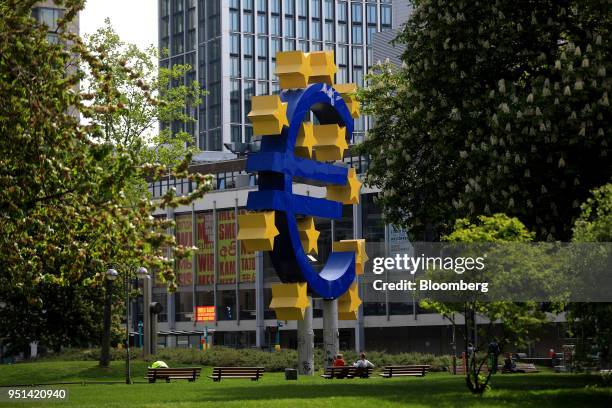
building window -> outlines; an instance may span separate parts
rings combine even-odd
[[[240,143],[242,142],[241,131],[241,126],[239,125],[232,125],[231,128],[231,141],[235,143]]]
[[[333,42],[335,39],[334,32],[335,34],[335,29],[333,21],[325,21],[324,40]]]
[[[257,17],[257,32],[260,34],[268,34],[267,18],[266,14],[258,14]]]
[[[262,13],[266,13],[268,0],[258,0],[257,3],[257,11]]]
[[[321,0],[312,0],[311,3],[311,16],[314,18],[320,18],[321,16]]]
[[[257,72],[258,79],[268,79],[268,67],[267,60],[265,59],[258,59],[257,63],[258,65],[258,74]]]
[[[281,34],[281,21],[280,16],[278,16],[272,15],[271,20],[271,34],[276,36],[280,36]]]
[[[272,38],[271,41],[271,56],[274,61],[276,57],[276,53],[282,51],[282,42],[280,38]]]
[[[257,84],[257,95],[268,95],[269,93],[268,82],[266,81],[259,81]]]
[[[240,123],[242,115],[241,114],[241,89],[240,80],[231,80],[230,103],[230,118],[231,122],[236,123]]]
[[[243,32],[249,33],[253,33],[254,32],[253,27],[253,14],[249,12],[244,12],[243,17]]]
[[[363,43],[362,26],[360,25],[353,25],[352,28],[352,43],[355,44],[361,44]]]
[[[304,39],[308,38],[308,23],[306,18],[300,18],[298,19],[298,23],[297,30],[298,38],[302,38]]]
[[[243,61],[243,74],[244,78],[254,78],[254,65],[253,58],[249,57],[245,57]]]
[[[346,22],[348,19],[347,4],[348,3],[344,1],[340,1],[337,5],[337,17],[338,21],[342,21]]]
[[[287,51],[293,51],[296,49],[295,46],[295,40],[287,39],[285,39],[284,44],[284,50]]]
[[[333,20],[334,16],[333,14],[334,10],[334,1],[332,0],[324,0],[324,18],[327,19]]]
[[[175,321],[179,322],[190,321],[192,320],[191,317],[193,313],[193,296],[191,292],[177,292],[174,294],[175,302]]]
[[[298,11],[297,12],[298,16],[302,17],[306,17],[307,15],[307,6],[308,0],[298,0],[297,3],[297,7]]]
[[[230,10],[230,30],[235,32],[239,32],[240,31],[240,27],[239,14],[238,10]]]
[[[348,33],[347,24],[343,23],[338,23],[337,32],[338,38],[338,42],[341,43],[348,43]]]
[[[312,39],[315,40],[322,40],[321,29],[321,24],[320,20],[312,20]]]
[[[363,21],[362,8],[362,4],[360,3],[353,3],[351,6],[351,12],[352,22],[355,23],[360,23]]]
[[[251,110],[251,99],[255,94],[255,82],[253,81],[244,81],[244,101],[245,109],[244,122],[248,122],[248,118],[246,116]]]
[[[285,14],[293,15],[295,12],[294,6],[295,0],[285,0],[284,3],[284,10]]]
[[[389,29],[391,28],[392,20],[392,11],[391,6],[387,5],[381,5],[380,12],[380,18],[381,28],[385,29]]]
[[[257,51],[258,57],[263,58],[267,58],[268,54],[268,37],[262,36],[258,38]]]
[[[243,38],[243,54],[246,56],[252,57],[254,54],[254,38],[253,36],[245,35]]]
[[[366,6],[366,13],[367,23],[369,24],[376,25],[377,23],[377,13],[376,4],[372,4],[368,3]]]
[[[295,24],[294,19],[290,17],[286,17],[285,20],[284,31],[284,35],[287,37],[295,37],[295,32],[294,28]]]

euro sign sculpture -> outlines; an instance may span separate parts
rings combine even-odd
[[[315,270],[308,256],[317,253],[319,232],[315,229],[314,217],[341,219],[343,204],[358,204],[361,185],[353,169],[332,163],[342,159],[352,137],[355,118],[359,116],[359,104],[355,96],[356,86],[351,84],[333,85],[336,68],[332,51],[305,53],[299,51],[277,52],[276,70],[282,90],[279,95],[253,96],[252,109],[248,116],[253,125],[254,136],[261,136],[261,147],[258,152],[249,154],[246,167],[249,173],[258,173],[258,191],[249,192],[247,203],[249,213],[239,216],[239,238],[248,251],[268,251],[275,270],[283,284],[272,286],[273,296],[271,305],[280,320],[300,319],[309,303],[307,292],[325,299],[339,299],[339,318],[354,319],[360,303],[356,288],[356,274],[362,274],[366,257],[364,240],[351,240],[335,242],[328,260],[320,271]],[[301,183],[315,182],[326,186],[326,197],[320,198],[300,195],[293,193],[293,182],[297,178]],[[308,121],[312,115],[316,119],[315,123]]]

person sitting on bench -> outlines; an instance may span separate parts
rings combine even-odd
[[[368,360],[367,361],[365,353],[361,352],[359,358],[353,365],[354,367],[361,368],[373,368],[376,366]]]
[[[344,359],[342,354],[338,354],[335,358],[333,362],[333,367],[342,367],[346,365],[346,363]]]

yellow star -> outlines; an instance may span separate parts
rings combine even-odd
[[[279,78],[280,87],[284,89],[305,88],[308,84],[309,78],[312,72],[309,60],[308,55],[300,51],[276,52],[276,68],[275,73]]]
[[[310,300],[307,294],[307,282],[300,282],[302,283],[272,284],[272,300],[269,307],[275,311],[277,320],[303,320],[305,311],[306,308],[310,307]]]
[[[326,198],[330,200],[337,201],[347,204],[355,204],[359,203],[360,197],[360,191],[362,183],[358,179],[354,168],[349,168],[347,182],[347,184],[343,186],[331,185],[326,186]]]
[[[332,247],[332,251],[337,252],[355,252],[355,256],[356,274],[360,275],[364,273],[364,267],[369,258],[368,258],[365,247],[365,239],[356,239],[354,240],[344,240],[333,242]]]
[[[358,290],[357,283],[353,282],[348,291],[343,294],[338,300],[338,320],[356,320],[359,307],[362,303],[362,302],[358,294]]]
[[[302,245],[306,254],[318,254],[318,247],[317,242],[320,235],[320,232],[316,230],[314,221],[314,217],[306,217],[298,222],[298,228]]]
[[[360,115],[360,104],[356,96],[356,92],[357,88],[355,84],[352,83],[348,84],[335,84],[334,89],[339,93],[340,93],[348,108],[353,118],[358,118]]]
[[[337,124],[328,124],[326,125],[315,125],[313,130],[315,138],[317,142],[315,152],[316,159],[320,161],[327,161],[342,160],[345,150],[348,149],[348,145],[346,141],[346,128],[341,127]]]
[[[309,79],[310,84],[323,82],[332,85],[335,73],[337,72],[337,68],[334,62],[334,51],[316,51],[308,54],[308,56],[312,72]]]
[[[296,140],[295,155],[301,157],[310,159],[312,156],[313,147],[316,145],[316,140],[313,133],[313,127],[312,123],[308,122],[303,122]]]
[[[268,211],[266,212],[255,212],[239,215],[238,218],[239,229],[237,239],[243,242],[247,251],[269,251],[273,250],[275,237],[280,234],[275,225],[275,211]]]
[[[278,95],[266,95],[262,96],[252,96],[252,109],[247,116],[253,124],[253,132],[255,136],[264,135],[277,135],[281,133],[284,126],[288,126],[287,111],[287,103],[283,103]]]

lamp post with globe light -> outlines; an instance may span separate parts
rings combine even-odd
[[[140,278],[145,278],[149,276],[146,268],[120,264],[115,262],[113,265],[122,271],[124,280],[125,297],[126,317],[126,324],[125,328],[126,332],[126,371],[125,369],[126,384],[131,384],[131,374],[130,351],[129,320],[130,322],[129,293],[129,279],[132,272],[134,272]],[[111,288],[112,282],[118,278],[119,274],[115,268],[109,268],[106,272],[106,279],[109,283],[107,287]],[[109,315],[109,320],[108,329],[110,332],[110,312]],[[107,330],[105,319],[105,330]]]

